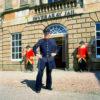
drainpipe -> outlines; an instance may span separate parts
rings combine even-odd
[[[1,25],[2,31],[2,72],[3,70],[3,27]]]
[[[1,16],[1,28],[2,32],[1,36],[2,35],[1,40],[2,42],[1,41],[2,53],[1,61],[2,63],[2,72],[3,70],[3,21]]]

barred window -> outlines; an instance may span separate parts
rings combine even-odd
[[[100,23],[96,23],[96,58],[100,58]]]
[[[21,52],[22,48],[21,43],[21,33],[15,33],[13,34],[12,35],[12,60],[20,60],[21,58]]]

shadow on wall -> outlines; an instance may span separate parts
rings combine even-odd
[[[73,68],[75,71],[79,71],[79,69],[77,59],[76,57],[77,53],[77,49],[76,47],[73,53],[72,52],[73,60]]]

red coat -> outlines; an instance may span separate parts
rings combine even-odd
[[[87,46],[83,46],[85,47],[78,47],[78,51],[77,54],[78,58],[86,58],[86,57],[88,53],[88,51]]]
[[[34,59],[33,61],[34,53],[32,49],[30,49],[26,51],[26,64],[28,61],[32,64],[34,64]]]

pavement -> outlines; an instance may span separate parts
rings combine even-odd
[[[35,90],[35,83],[37,72],[37,71],[32,72],[28,72],[12,71],[0,71],[0,100],[100,100],[100,72],[81,72],[67,71],[54,69],[52,74],[53,80],[53,89],[52,91],[42,88],[40,93],[36,93]],[[43,81],[44,87],[45,85],[46,78],[46,74],[44,71]]]

